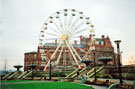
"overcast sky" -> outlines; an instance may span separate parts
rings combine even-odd
[[[113,41],[118,39],[122,40],[122,41],[120,45],[121,51],[123,51],[122,56],[124,61],[127,61],[129,57],[133,56],[134,55],[135,57],[135,4],[135,0],[2,0],[1,3],[1,7],[0,14],[1,12],[0,23],[0,47],[1,45],[0,52],[1,61],[0,63],[1,69],[5,68],[4,67],[4,60],[7,59],[8,69],[14,69],[12,65],[19,64],[24,64],[24,53],[26,52],[35,51],[37,50],[39,35],[42,26],[44,22],[49,16],[55,12],[65,8],[69,9],[72,8],[83,12],[86,16],[90,17],[91,22],[93,23],[95,27],[94,27],[96,35],[96,37],[100,37],[101,35],[105,35],[105,36],[109,35],[110,38],[114,47],[116,48],[116,46]]]

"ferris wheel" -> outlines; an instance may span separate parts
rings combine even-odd
[[[65,51],[63,50],[68,50],[73,58],[74,61],[78,67],[79,69],[80,67],[80,62],[78,61],[82,61],[90,51],[94,49],[94,45],[95,39],[94,37],[95,35],[92,23],[91,24],[90,18],[85,16],[83,13],[83,12],[78,11],[74,9],[64,9],[59,11],[58,11],[51,15],[44,23],[40,32],[39,43],[39,47],[41,47],[40,51],[41,55],[41,58],[45,58],[46,62],[46,64],[44,69],[45,71],[50,62],[56,55],[58,53],[56,61],[55,60],[53,64],[56,65],[58,64],[61,58],[62,54]],[[76,49],[73,44],[74,44],[75,41],[79,43],[77,44],[87,44],[85,43],[81,43],[80,40],[80,36],[89,36],[90,33],[91,35],[91,42],[90,40],[89,45],[90,45],[86,54],[82,57],[79,55]],[[55,42],[58,44],[55,44],[55,48],[49,59],[46,55],[47,53],[47,52],[41,48],[45,46],[45,44],[50,44]],[[78,46],[77,48],[81,50],[83,50],[82,48]]]

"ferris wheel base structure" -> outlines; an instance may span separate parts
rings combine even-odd
[[[87,17],[81,12],[74,9],[64,9],[59,11],[58,11],[51,15],[44,23],[40,32],[39,41],[39,45],[38,45],[41,58],[41,60],[44,60],[45,62],[45,66],[44,70],[47,70],[49,66],[50,62],[52,66],[57,66],[62,64],[62,65],[66,67],[68,63],[67,60],[73,61],[70,64],[70,66],[75,66],[80,69],[82,67],[80,66],[85,67],[85,63],[84,65],[81,61],[85,59],[91,52],[91,51],[96,49],[94,49],[95,39],[94,26],[91,22],[89,17]],[[90,33],[91,37],[89,39],[89,43],[84,43],[80,41],[80,36],[89,36]],[[89,45],[88,47],[84,49],[79,47],[80,46],[73,47],[73,43],[76,42],[75,44],[76,46],[77,42],[81,45]],[[48,48],[50,47],[45,44],[50,44],[54,43],[54,40],[56,44],[52,47],[51,51],[46,48]],[[79,52],[78,50],[85,50],[88,52],[84,54],[83,53],[83,57],[79,55],[81,55],[81,51]]]

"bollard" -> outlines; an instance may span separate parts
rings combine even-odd
[[[61,79],[59,75],[58,80],[59,82]]]
[[[85,79],[86,78],[82,77],[81,81],[84,85],[85,81]]]
[[[133,81],[133,88],[135,89],[135,81]]]

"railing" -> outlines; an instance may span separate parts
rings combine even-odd
[[[96,73],[100,72],[102,69],[104,69],[104,67],[100,67],[99,69],[96,70]],[[90,78],[91,77],[94,76],[95,73],[94,73],[94,70],[92,72],[88,77]],[[94,68],[93,69],[94,69]]]
[[[5,79],[6,78],[14,72],[11,72],[7,74],[1,79]]]
[[[26,71],[19,76],[16,78],[20,78],[28,72]]]
[[[25,78],[33,72],[31,71],[29,72],[25,75],[22,77]]]
[[[18,71],[15,72],[11,75],[7,78],[9,79],[11,78],[18,73]]]
[[[79,73],[79,75],[85,71],[86,69],[87,68],[83,68]],[[70,78],[75,78],[77,75],[77,73],[76,73]]]
[[[133,67],[121,67],[121,72],[124,73],[130,72],[129,70],[133,70],[131,72],[134,72],[135,72],[135,68]],[[112,68],[107,68],[109,69],[109,73],[119,73],[119,71],[118,67],[114,67]]]
[[[64,78],[69,78],[73,76],[75,74],[76,74],[79,69],[77,69],[71,73]]]

